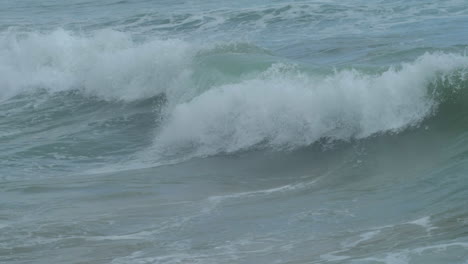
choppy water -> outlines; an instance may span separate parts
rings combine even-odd
[[[463,0],[429,1],[336,1],[217,1],[207,0],[167,1],[1,0],[0,9],[0,263],[288,263],[422,263],[468,263],[468,3]]]

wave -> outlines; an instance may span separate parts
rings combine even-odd
[[[142,43],[135,42],[128,34],[110,30],[99,31],[90,36],[80,36],[64,30],[57,30],[50,33],[23,33],[13,32],[0,36],[0,85],[2,89],[0,93],[0,99],[8,98],[23,93],[34,91],[40,88],[52,92],[57,92],[71,90],[79,90],[85,94],[109,100],[118,100],[129,101],[151,97],[161,93],[175,91],[190,75],[191,70],[189,66],[191,59],[195,53],[195,48],[187,43],[179,40],[154,40]]]
[[[111,25],[117,29],[125,31],[134,31],[142,33],[171,34],[179,36],[186,35],[196,36],[201,34],[204,38],[221,37],[226,31],[239,37],[267,31],[278,37],[284,37],[285,31],[292,36],[307,35],[314,31],[314,38],[322,39],[328,37],[353,33],[371,32],[377,34],[383,31],[392,30],[396,27],[420,21],[466,15],[467,11],[466,7],[461,7],[458,1],[453,0],[442,3],[426,3],[422,5],[418,2],[408,4],[404,6],[394,1],[375,4],[352,4],[334,0],[313,2],[309,1],[297,1],[285,3],[278,3],[239,5],[239,3],[226,4],[220,10],[218,2],[206,1],[197,4],[198,8],[192,7],[188,9],[170,10],[173,12],[164,12],[163,7],[153,11],[135,14],[129,17],[117,19],[110,22],[106,21],[101,25],[96,26],[107,27]],[[433,12],[443,7],[448,12]],[[345,20],[352,23],[341,23]]]
[[[12,31],[6,34],[0,34],[0,77],[0,100],[27,93],[33,93],[39,90],[54,93],[69,91],[78,91],[83,95],[90,96],[109,101],[121,101],[128,102],[146,99],[163,94],[175,103],[191,99],[200,92],[215,84],[236,80],[249,71],[265,70],[275,61],[271,59],[263,61],[261,57],[272,56],[269,51],[248,43],[229,42],[225,43],[219,42],[204,44],[191,43],[178,39],[165,39],[153,38],[148,41],[136,41],[132,34],[110,30],[102,30],[86,35],[79,34],[69,31],[59,29],[48,33]],[[258,61],[241,61],[238,54],[243,54]]]
[[[455,91],[466,86],[468,61],[466,56],[450,53],[426,53],[414,61],[386,68],[325,70],[308,68],[277,57],[267,50],[245,43],[216,43],[203,46],[176,39],[155,39],[144,42],[135,41],[129,34],[109,30],[99,31],[87,36],[78,35],[64,30],[57,30],[51,33],[22,33],[14,32],[0,36],[0,88],[0,99],[6,99],[22,94],[42,90],[52,93],[71,91],[105,100],[117,100],[125,103],[163,96],[156,107],[164,108],[154,112],[156,119],[161,119],[155,132],[153,143],[143,154],[151,159],[163,160],[168,156],[188,157],[213,155],[255,149],[290,150],[308,146],[317,142],[346,141],[365,138],[382,133],[397,132],[419,124],[434,113],[444,99],[440,95],[444,90]]]
[[[442,100],[438,94],[445,89],[456,90],[455,81],[466,80],[468,57],[454,54],[428,53],[411,63],[404,63],[380,73],[373,74],[353,69],[336,71],[332,74],[319,75],[308,74],[292,66],[281,64],[276,64],[254,78],[244,80],[238,83],[221,85],[202,93],[188,102],[179,104],[173,109],[155,140],[153,148],[160,155],[171,153],[191,153],[196,156],[203,156],[221,153],[231,153],[256,148],[269,148],[279,150],[289,150],[307,146],[324,139],[328,141],[362,139],[379,133],[398,132],[412,126],[416,126],[435,111]]]

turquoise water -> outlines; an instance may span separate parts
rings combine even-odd
[[[209,0],[177,1],[57,1],[0,1],[0,211],[0,263],[321,263],[422,263],[468,263],[468,56],[468,3],[456,0],[438,1],[213,1]]]

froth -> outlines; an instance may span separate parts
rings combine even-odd
[[[186,153],[191,151],[197,155],[210,155],[222,152],[228,153],[260,146],[281,149],[292,149],[310,144],[322,138],[333,140],[346,140],[364,138],[377,133],[400,130],[416,124],[432,113],[438,102],[430,93],[429,86],[438,78],[461,68],[466,69],[468,59],[461,55],[439,54],[425,54],[412,63],[405,63],[379,74],[368,74],[355,70],[343,70],[324,76],[306,74],[286,65],[276,64],[265,72],[254,78],[233,84],[228,84],[213,88],[201,94],[188,102],[179,104],[171,113],[164,127],[156,139],[154,148],[165,153],[177,151]]]
[[[128,34],[109,30],[100,31],[90,36],[81,36],[62,30],[58,30],[51,33],[11,33],[0,36],[0,88],[0,99],[41,88],[52,92],[76,89],[92,96],[97,96],[104,99],[133,100],[153,96],[163,92],[174,92],[189,78],[191,71],[189,65],[195,49],[187,43],[179,40],[154,40],[143,43],[135,43]]]

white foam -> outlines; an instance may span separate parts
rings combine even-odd
[[[178,40],[160,40],[156,39],[145,43],[135,43],[128,34],[115,31],[105,30],[97,32],[90,36],[80,36],[64,30],[57,30],[51,33],[13,33],[0,35],[0,88],[0,99],[41,88],[54,92],[67,90],[78,89],[89,95],[98,96],[104,99],[131,100],[150,97],[163,92],[174,93],[190,75],[191,71],[188,65],[195,51],[194,47],[185,42]]]
[[[358,239],[354,241],[349,243],[345,243],[344,246],[346,248],[351,248],[356,246],[363,242],[370,240],[380,234],[381,230],[372,230],[374,231],[370,231],[360,234]]]
[[[328,138],[334,140],[347,140],[355,138],[364,138],[378,133],[391,131],[395,132],[416,124],[431,114],[437,103],[429,93],[428,87],[438,76],[450,73],[461,68],[466,70],[468,58],[458,55],[437,53],[423,55],[414,62],[402,64],[401,67],[392,68],[380,74],[367,74],[354,70],[343,70],[327,76],[318,76],[304,74],[286,65],[276,64],[258,77],[233,84],[224,85],[208,90],[187,103],[182,103],[176,106],[160,134],[156,137],[154,149],[166,153],[173,151],[188,153],[192,151],[200,156],[223,152],[228,153],[247,149],[261,145],[279,149],[292,149],[310,144],[322,138]]]
[[[433,230],[433,229],[437,229],[437,227],[434,227],[431,222],[430,217],[431,216],[424,216],[426,217],[422,217],[413,221],[407,222],[409,224],[417,225],[422,227],[426,229],[428,233],[429,232]]]
[[[388,254],[383,258],[370,258],[362,259],[362,261],[368,261],[389,264],[406,264],[410,263],[410,258],[405,254],[408,252],[403,252],[405,253],[394,253]]]
[[[451,247],[460,247],[466,249],[468,249],[468,243],[464,242],[453,242],[451,243],[443,244],[428,246],[418,248],[413,251],[417,253],[417,254],[421,254],[429,250],[439,251],[446,250]]]
[[[223,195],[211,196],[207,198],[208,203],[201,212],[205,214],[209,213],[215,209],[220,203],[230,199],[242,199],[254,197],[265,196],[278,193],[289,192],[300,190],[307,188],[315,184],[319,179],[316,180],[294,184],[290,184],[282,186],[269,189],[265,189],[245,192],[235,193]]]
[[[282,186],[269,189],[265,189],[253,191],[237,193],[219,196],[212,196],[207,199],[210,201],[219,201],[227,199],[233,199],[246,198],[256,196],[260,196],[269,195],[280,192],[280,193],[285,192],[295,191],[309,187],[313,185],[318,181],[316,180],[313,181],[294,184],[290,184]]]
[[[147,239],[153,237],[156,232],[142,231],[143,232],[133,233],[135,234],[117,235],[101,236],[83,237],[86,239],[92,241],[96,241],[115,240],[140,240]]]
[[[450,248],[460,248],[463,250],[468,249],[468,243],[460,242],[449,242],[451,243],[433,245],[429,246],[419,247],[412,249],[407,249],[395,252],[384,254],[383,256],[371,257],[364,258],[351,261],[351,263],[373,263],[375,262],[389,264],[402,264],[413,263],[415,259],[416,259],[425,255],[429,258],[431,253],[436,254],[442,254]],[[449,261],[450,257],[448,255],[445,260]],[[458,260],[459,256],[452,256]],[[427,252],[431,250],[433,252]]]

